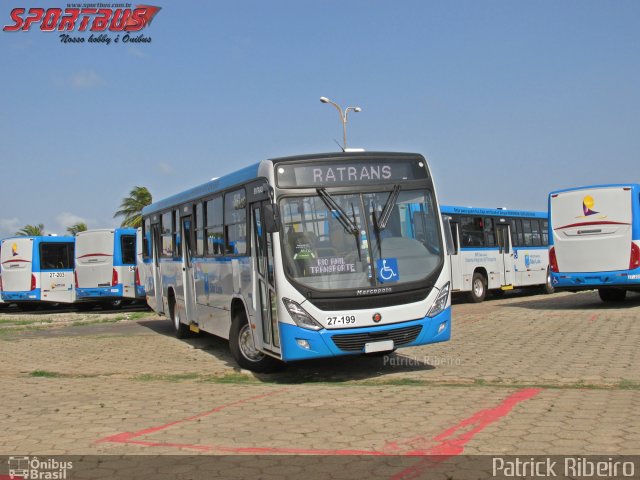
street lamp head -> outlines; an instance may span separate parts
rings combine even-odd
[[[363,110],[359,107],[355,107],[354,110],[356,112],[360,112]]]
[[[331,101],[328,98],[324,97],[320,97],[320,101],[323,103],[328,103]]]

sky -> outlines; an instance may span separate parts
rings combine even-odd
[[[146,186],[157,200],[264,159],[289,155],[337,151],[343,134],[337,111],[318,100],[323,95],[344,106],[361,106],[362,112],[349,114],[348,145],[372,151],[421,152],[430,162],[441,204],[545,210],[548,192],[557,188],[606,183],[640,182],[640,2],[635,1],[416,1],[338,0],[181,1],[153,0],[162,9],[142,32],[151,43],[64,44],[56,32],[42,32],[36,24],[28,31],[0,32],[0,239],[28,224],[44,223],[46,233],[64,234],[66,227],[83,220],[91,228],[114,227],[120,222],[112,216],[133,186]],[[13,2],[1,0],[1,25],[12,25],[10,11],[17,6],[65,7],[63,2]]]

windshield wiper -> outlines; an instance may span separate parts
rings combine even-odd
[[[347,232],[355,235],[359,233],[359,229],[355,223],[326,190],[325,188],[320,188],[316,190],[318,194],[327,207],[331,210],[337,212],[337,219],[343,227]]]
[[[387,201],[384,206],[382,211],[379,217],[375,223],[377,231],[381,231],[385,229],[391,215],[393,207],[394,207],[400,191],[400,185],[396,184],[393,189]]]

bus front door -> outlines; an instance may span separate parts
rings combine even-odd
[[[162,277],[159,260],[161,244],[160,243],[160,227],[158,223],[151,226],[151,230],[153,265],[153,297],[154,305],[149,305],[158,313],[164,313],[164,311]],[[149,294],[148,299],[152,298]]]
[[[182,217],[181,221],[182,229],[182,263],[183,297],[185,312],[185,316],[188,324],[197,323],[195,301],[195,295],[194,272],[192,260],[192,242],[193,228],[192,215]]]
[[[264,224],[263,206],[267,201],[253,203],[251,207],[253,256],[253,292],[255,319],[255,326],[252,330],[256,347],[260,350],[266,350],[280,358],[281,356],[274,277],[273,256],[273,243],[272,234],[265,231]]]
[[[514,264],[514,259],[510,241],[509,227],[506,223],[502,225],[496,225],[496,231],[497,243],[499,248],[498,263],[498,270],[501,274],[501,288],[504,290],[508,290],[513,289],[515,279]]]
[[[459,291],[463,289],[463,266],[460,252],[459,231],[459,224],[449,220],[448,224],[450,228],[452,246],[452,250],[448,252],[450,257],[451,271],[452,291]]]

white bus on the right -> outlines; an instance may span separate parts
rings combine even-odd
[[[621,184],[584,187],[554,191],[549,194],[550,236],[550,246],[549,259],[553,286],[558,290],[574,291],[598,289],[600,297],[605,303],[625,300],[627,290],[640,291],[640,184]]]

